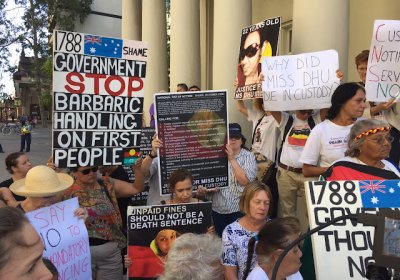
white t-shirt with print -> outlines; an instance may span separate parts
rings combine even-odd
[[[269,159],[275,161],[277,151],[277,147],[280,147],[279,138],[280,132],[279,125],[273,117],[272,115],[265,115],[257,127],[256,126],[258,122],[263,115],[263,113],[252,109],[248,109],[248,120],[253,122],[253,126],[254,142],[252,147],[255,151],[260,153]],[[254,134],[255,128],[256,130]]]
[[[310,127],[307,120],[301,120],[297,118],[295,114],[292,115],[293,119],[293,123],[291,128],[290,128],[282,147],[282,151],[280,159],[280,162],[285,165],[296,168],[301,168],[302,164],[299,160],[303,150],[311,131]],[[283,137],[284,131],[287,123],[289,119],[289,114],[282,112],[281,119],[280,127],[281,133],[281,137]],[[320,114],[319,112],[312,116],[315,124],[319,124],[321,121]]]
[[[348,147],[348,135],[353,124],[346,126],[337,125],[329,120],[326,120],[314,127],[309,136],[300,158],[301,163],[322,167],[329,167],[335,161],[343,157]]]
[[[269,280],[269,278],[268,276],[262,268],[257,265],[251,272],[246,279],[249,280]],[[287,277],[286,276],[286,280],[303,280],[303,278],[299,271]]]

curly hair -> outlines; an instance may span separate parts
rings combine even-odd
[[[222,242],[220,238],[212,234],[200,234],[186,233],[176,239],[168,254],[168,258],[166,262],[163,275],[157,279],[164,280],[185,280],[189,279],[194,280],[205,280],[214,279],[216,280],[223,279],[223,268],[220,260],[222,252]]]

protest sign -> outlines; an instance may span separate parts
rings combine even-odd
[[[190,232],[195,233],[206,233],[211,224],[211,202],[205,203],[193,203],[155,206],[133,207],[128,207],[128,254],[133,262],[128,271],[129,279],[140,279],[153,278],[162,273],[164,268],[164,264],[169,250],[175,240],[179,235]]]
[[[367,101],[385,102],[392,98],[396,98],[400,96],[400,43],[400,21],[390,20],[375,20],[374,25],[369,56],[367,73],[366,78],[366,85]]]
[[[400,180],[365,180],[363,181],[332,181],[306,182],[305,184],[308,215],[311,229],[323,224],[334,218],[340,217],[349,214],[356,214],[361,213],[376,214],[380,208],[400,206]],[[372,249],[374,237],[374,227],[363,225],[354,220],[343,220],[321,230],[311,236],[313,247],[314,260],[317,279],[365,279],[368,263],[373,261],[372,254]]]
[[[242,29],[242,32],[237,69],[237,79],[236,77],[237,87],[235,93],[235,99],[243,99],[262,98],[261,83],[259,76],[261,69],[261,58],[266,57],[274,56],[277,54],[279,33],[281,24],[281,17],[274,17]]]
[[[73,213],[79,206],[77,197],[30,212],[25,213],[29,220],[38,233],[44,245],[43,257],[48,258],[57,268],[59,275],[59,280],[73,279],[76,280],[87,280],[92,279],[90,250],[87,231],[83,220],[74,216]]]
[[[158,137],[163,143],[163,147],[159,149],[159,174],[161,189],[160,188],[161,195],[170,194],[168,179],[171,173],[178,169],[187,169],[191,171],[193,176],[193,190],[196,190],[199,184],[207,188],[220,187],[227,187],[229,183],[228,172],[228,161],[225,149],[227,130],[227,92],[225,91],[211,91],[180,93],[163,93],[155,94],[156,125],[157,129]]]
[[[302,110],[305,109],[316,109],[329,108],[331,105],[331,95],[340,83],[339,79],[336,76],[336,72],[339,67],[337,51],[332,50],[318,52],[301,54],[297,55],[268,57],[262,59],[262,71],[264,78],[262,85],[264,108],[271,111]]]
[[[147,44],[143,42],[104,37],[80,33],[61,31],[54,31],[53,52],[53,157],[57,167],[93,166],[120,165],[132,165],[139,156],[144,90],[147,55]]]

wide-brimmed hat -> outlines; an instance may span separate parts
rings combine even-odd
[[[56,195],[56,194],[66,190],[72,185],[74,180],[70,175],[62,173],[56,173],[52,168],[45,166],[40,165],[30,169],[27,174],[25,178],[16,181],[10,186],[10,190],[15,194],[26,197],[44,197]]]

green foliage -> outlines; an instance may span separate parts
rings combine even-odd
[[[47,91],[42,91],[39,97],[40,101],[40,103],[43,107],[45,111],[50,111],[50,109],[52,105],[52,95]]]

